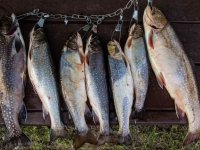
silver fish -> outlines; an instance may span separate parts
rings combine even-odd
[[[110,76],[111,80],[111,84],[114,102],[117,115],[119,122],[119,126],[118,137],[119,143],[132,144],[132,141],[130,136],[129,123],[129,119],[132,109],[134,90],[133,81],[130,68],[127,59],[122,51],[120,46],[118,42],[114,40],[115,41],[110,41],[107,45],[108,50],[109,54],[108,56],[109,66]]]
[[[192,67],[189,60],[179,39],[170,24],[166,19],[162,12],[155,7],[147,6],[144,12],[143,20],[144,20],[145,37],[146,39],[149,57],[150,61],[158,82],[161,88],[165,87],[175,102],[175,106],[176,112],[178,117],[184,117],[185,113],[187,115],[189,126],[189,130],[183,142],[183,146],[185,146],[196,140],[200,139],[200,110],[199,95],[195,77]]]
[[[83,145],[85,143],[97,144],[96,138],[95,138],[89,130],[85,120],[84,114],[86,113],[86,110],[88,114],[89,112],[86,103],[87,99],[85,83],[85,79],[84,60],[85,58],[83,50],[82,40],[79,34],[80,33],[78,33],[69,37],[62,51],[62,54],[60,62],[60,72],[61,88],[63,97],[70,113],[74,122],[75,126],[75,130],[76,130],[74,143],[73,148],[77,149]]]
[[[38,25],[34,26],[30,34],[30,44],[28,54],[28,71],[30,79],[35,90],[40,98],[42,102],[43,108],[43,118],[45,119],[46,116],[49,115],[51,120],[50,138],[50,142],[54,141],[56,138],[61,137],[67,137],[67,132],[62,122],[60,117],[59,96],[54,66],[50,52],[49,46],[44,32],[43,28],[38,27],[36,26]]]
[[[111,128],[110,129],[109,116],[109,98],[107,85],[105,65],[103,57],[103,50],[99,36],[96,33],[97,27],[98,26],[94,25],[92,31],[92,32],[87,42],[85,54],[86,59],[85,63],[85,67],[86,83],[88,97],[91,105],[92,105],[93,113],[96,119],[99,121],[100,125],[100,133],[98,139],[98,145],[102,145],[106,142],[115,142],[115,138]]]
[[[124,51],[126,58],[127,58],[130,65],[132,76],[133,77],[134,89],[135,97],[134,112],[136,115],[136,116],[140,114],[141,113],[143,109],[146,96],[148,87],[149,71],[148,65],[146,52],[145,43],[143,36],[143,31],[141,25],[137,24],[133,24],[130,30],[128,38],[125,45]]]
[[[29,138],[24,134],[20,128],[19,124],[18,117],[26,120],[27,116],[26,108],[24,104],[23,100],[25,96],[26,72],[26,53],[24,41],[22,36],[16,16],[12,13],[11,17],[3,16],[5,17],[0,18],[0,77],[1,81],[0,86],[1,95],[0,93],[1,108],[4,120],[7,130],[6,135],[3,142],[3,147],[6,149],[11,149],[17,146],[30,146],[31,142]]]

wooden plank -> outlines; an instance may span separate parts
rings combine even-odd
[[[96,0],[78,1],[76,0],[72,1],[58,0],[60,1],[44,0],[40,0],[33,1],[21,0],[19,4],[19,0],[13,0],[8,2],[7,0],[1,0],[0,14],[11,14],[9,13],[23,14],[31,11],[36,8],[38,8],[42,11],[44,12],[58,14],[60,13],[69,15],[72,14],[78,14],[97,15],[109,13],[116,11],[119,8],[123,8],[129,0],[114,0],[110,1],[106,0]],[[198,0],[175,0],[177,1],[172,0],[164,1],[158,0],[154,0],[154,5],[158,7],[166,16],[170,21],[200,21],[200,5]],[[147,0],[143,1],[139,1],[139,19],[141,22],[144,9],[145,8],[147,4]],[[132,8],[124,12],[124,18],[129,20],[131,18],[133,11],[133,7],[130,7]],[[114,20],[112,19],[114,18],[108,18],[108,20]],[[115,17],[114,19],[118,19],[118,17]]]
[[[157,111],[146,111],[145,114],[147,120],[146,121],[138,120],[136,123],[138,125],[147,125],[166,124],[176,124],[178,125],[187,124],[187,119],[185,118],[181,120],[177,118],[176,113],[173,111],[161,111],[163,112]],[[48,115],[45,121],[44,119],[43,121],[42,112],[28,112],[28,117],[26,122],[23,120],[19,120],[20,124],[23,125],[30,126],[36,126],[41,125],[46,126],[50,126],[50,119]],[[69,120],[68,113],[66,112],[62,112],[61,115],[62,120],[64,124],[69,125],[73,125],[73,122],[70,118]],[[118,123],[116,119],[115,120],[116,116],[114,113],[111,113],[111,117],[110,122],[112,125],[117,125]],[[86,117],[86,121],[88,125],[100,125],[97,123],[98,124],[94,124],[93,119],[92,117]],[[0,117],[0,125],[4,125],[4,123],[1,115]],[[130,124],[135,124],[134,120],[132,118],[130,121]]]

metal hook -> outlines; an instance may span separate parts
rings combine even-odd
[[[64,20],[64,24],[67,25],[68,23],[67,15]]]
[[[129,30],[127,31],[130,31],[131,24],[133,19],[137,22],[135,23],[138,23],[138,12],[139,10],[138,1],[136,0],[135,1],[134,11],[129,25]]]
[[[37,25],[40,27],[43,27],[44,25],[44,23],[45,19],[49,17],[50,15],[49,14],[45,14],[45,16],[44,14],[36,24]]]
[[[113,39],[113,37],[115,32],[119,32],[119,42],[120,44],[121,35],[121,31],[123,23],[123,13],[120,14],[120,20],[119,18],[118,23],[115,28],[112,34],[111,39],[112,41]]]
[[[148,6],[149,4],[152,8],[153,2],[153,0],[148,0]]]
[[[91,27],[91,24],[87,24],[85,25],[77,30],[78,31],[74,32],[74,34],[82,30],[85,32],[83,36],[80,38],[84,38],[85,36],[88,32]]]

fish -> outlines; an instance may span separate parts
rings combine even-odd
[[[28,73],[35,92],[37,93],[42,103],[43,117],[44,121],[49,114],[51,122],[50,135],[50,143],[51,143],[59,137],[66,138],[68,138],[68,134],[62,121],[61,122],[60,113],[60,107],[59,88],[56,79],[56,75],[55,68],[51,54],[49,45],[47,39],[45,35],[44,29],[40,27],[36,24],[33,28],[30,33],[30,42],[28,54]]]
[[[128,38],[125,45],[124,49],[124,53],[129,63],[133,79],[134,89],[135,96],[134,113],[136,116],[141,117],[141,113],[143,112],[144,103],[145,101],[148,88],[149,76],[149,70],[147,57],[146,52],[146,47],[145,42],[143,36],[143,30],[141,25],[134,23],[136,24],[133,24],[129,32]]]
[[[119,129],[118,133],[117,138],[119,144],[125,144],[130,145],[132,144],[132,140],[130,135],[129,124],[129,119],[132,109],[134,95],[133,91],[134,91],[133,79],[131,73],[130,67],[128,61],[123,52],[118,42],[114,40],[108,42],[107,46],[108,52],[108,65],[111,85],[112,93],[114,101],[115,108],[117,115],[119,123]]]
[[[200,139],[200,110],[199,95],[196,81],[193,69],[189,59],[186,54],[183,46],[181,42],[173,29],[170,24],[167,20],[164,15],[159,9],[154,6],[150,6],[148,5],[144,11],[143,20],[145,33],[145,37],[148,51],[149,59],[153,70],[156,76],[158,83],[161,88],[165,87],[173,100],[174,100],[176,113],[178,118],[182,118],[186,115],[188,120],[189,128],[188,132],[183,142],[183,146],[186,146],[192,142]]]
[[[0,103],[2,114],[7,131],[3,141],[3,149],[11,149],[18,146],[30,146],[31,142],[29,138],[24,134],[20,127],[18,119],[24,119],[26,122],[27,114],[26,107],[23,100],[25,96],[26,74],[26,53],[25,44],[21,32],[17,18],[14,13],[10,16],[12,17],[4,16],[0,18],[0,80],[1,78],[0,87]]]
[[[91,116],[91,113],[86,103],[87,99],[86,89],[85,76],[84,62],[85,56],[83,50],[82,38],[81,37],[79,33],[74,33],[69,37],[64,46],[62,52],[60,62],[60,72],[61,92],[67,107],[73,120],[75,127],[75,132],[73,148],[75,149],[79,149],[84,143],[88,143],[96,145],[97,141],[93,134],[90,132],[85,120],[85,115]]]
[[[86,83],[87,93],[91,106],[92,106],[94,118],[95,122],[99,122],[100,124],[100,130],[98,140],[98,145],[102,145],[106,142],[110,142],[112,143],[116,141],[112,130],[110,126],[109,117],[109,96],[106,77],[106,72],[103,48],[101,44],[100,38],[97,34],[97,27],[98,26],[94,25],[91,32],[90,36],[87,41],[85,53],[85,69]]]

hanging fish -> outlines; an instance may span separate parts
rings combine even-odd
[[[61,88],[63,97],[70,113],[74,122],[76,131],[75,134],[75,138],[73,147],[76,149],[80,148],[83,144],[87,142],[88,143],[95,144],[96,146],[97,142],[96,139],[89,130],[85,120],[84,114],[90,113],[90,112],[86,104],[87,99],[85,83],[85,79],[84,60],[85,58],[83,50],[82,40],[78,32],[77,34],[73,34],[67,41],[62,51],[62,54],[60,62],[60,72]]]
[[[92,31],[92,32],[87,42],[85,54],[86,59],[85,64],[86,84],[88,97],[91,105],[92,105],[93,113],[95,121],[100,123],[100,132],[98,140],[98,145],[104,144],[106,142],[115,142],[115,138],[111,128],[110,129],[109,116],[109,98],[107,85],[106,76],[105,64],[103,56],[103,48],[101,44],[100,38],[97,34],[97,27],[98,26],[94,25]]]
[[[132,110],[133,98],[133,92],[134,90],[133,81],[128,61],[121,49],[121,48],[118,42],[114,40],[115,41],[110,41],[107,45],[108,50],[109,54],[108,56],[111,84],[114,102],[117,115],[119,123],[118,140],[120,144],[124,143],[125,144],[132,144],[129,127],[129,118]]]
[[[166,87],[170,95],[175,102],[175,106],[176,112],[178,117],[184,117],[185,113],[187,115],[189,126],[189,130],[183,142],[183,146],[185,146],[196,140],[200,139],[200,111],[199,96],[195,76],[193,72],[192,67],[189,60],[179,39],[170,24],[166,19],[162,12],[155,7],[147,6],[144,12],[143,20],[144,22],[145,36],[147,44],[149,57],[150,61],[158,82],[161,88]]]
[[[25,96],[26,72],[26,53],[24,41],[19,27],[19,24],[14,14],[12,14],[11,17],[4,16],[0,18],[0,79],[1,77],[0,87],[1,95],[0,93],[1,108],[4,121],[7,129],[6,136],[4,137],[3,146],[6,149],[11,149],[17,146],[30,146],[31,142],[29,138],[24,134],[20,128],[18,118],[26,120],[27,116],[27,112],[23,100]]]
[[[59,96],[54,66],[50,52],[49,46],[44,32],[43,28],[38,27],[38,25],[35,25],[32,30],[30,34],[30,44],[28,54],[28,71],[30,79],[32,83],[33,87],[40,98],[42,102],[43,116],[44,120],[48,114],[49,115],[51,120],[50,138],[50,142],[53,142],[56,138],[61,137],[67,137],[67,132],[62,122],[60,117]]]
[[[142,112],[144,105],[145,100],[148,87],[149,71],[147,59],[146,52],[145,44],[143,36],[143,31],[141,25],[137,24],[133,24],[130,30],[128,38],[125,45],[124,52],[127,59],[130,65],[130,67],[133,79],[134,86],[135,100],[134,109],[135,109],[134,113],[136,114],[137,117],[137,114]]]

